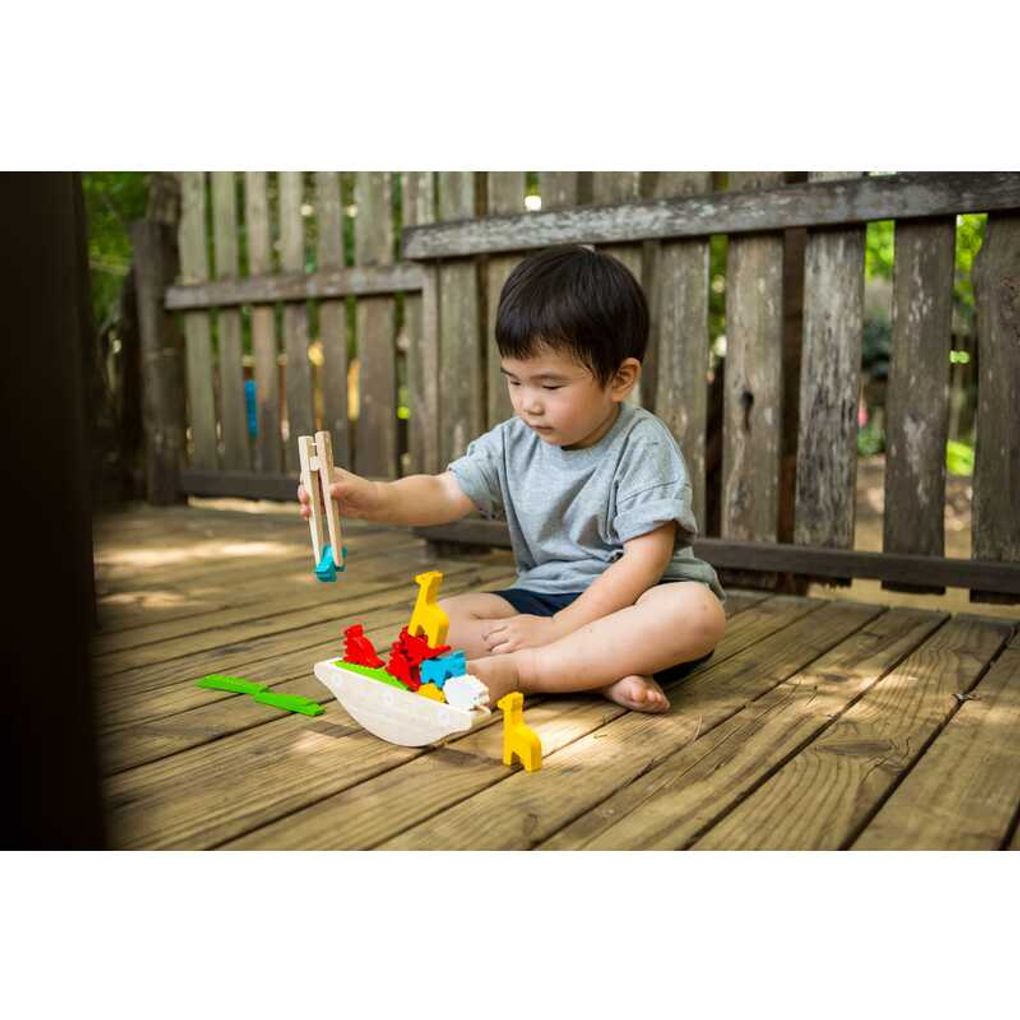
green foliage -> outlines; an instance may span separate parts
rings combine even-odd
[[[873,417],[862,427],[858,429],[857,438],[857,450],[859,456],[871,456],[883,452],[885,448],[885,438],[884,431]]]
[[[119,317],[120,288],[131,267],[131,247],[129,228],[131,221],[145,217],[148,198],[149,175],[137,172],[89,172],[81,174],[88,226],[88,250],[94,323],[101,332]]]
[[[946,465],[949,472],[955,475],[968,476],[973,475],[974,459],[974,447],[969,444],[954,440],[948,440],[946,450]]]
[[[975,308],[972,281],[972,269],[974,260],[983,243],[988,214],[970,214],[957,216],[955,269],[954,278],[954,306],[961,319],[965,332],[972,333]]]

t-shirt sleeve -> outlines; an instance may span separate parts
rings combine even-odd
[[[650,532],[670,521],[677,521],[679,537],[683,537],[688,544],[697,534],[697,525],[692,508],[692,491],[685,463],[679,449],[667,436],[635,443],[625,454],[616,479],[616,514],[613,521],[613,527],[620,541],[625,542]]]
[[[449,464],[447,470],[452,472],[462,490],[487,519],[504,519],[503,491],[501,480],[504,469],[504,441],[501,428],[497,427],[470,442],[465,454]]]

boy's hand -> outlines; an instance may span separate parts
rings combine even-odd
[[[494,621],[490,629],[483,633],[483,639],[491,654],[502,654],[525,648],[543,646],[563,636],[555,620],[550,617],[542,617],[526,614],[522,614],[514,617]]]
[[[379,488],[379,483],[370,481],[350,472],[334,467],[333,482],[330,486],[330,492],[338,501],[341,515],[353,518],[373,519],[381,512],[384,503]],[[297,492],[301,516],[307,519],[311,516],[310,495],[300,483]]]

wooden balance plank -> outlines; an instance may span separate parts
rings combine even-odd
[[[877,617],[816,661],[723,723],[556,834],[543,845],[542,849],[677,849],[692,841],[816,736],[929,635],[946,618],[943,614],[907,609],[893,609]]]
[[[341,639],[340,621],[335,618],[329,621],[243,642],[233,643],[143,668],[132,673],[117,675],[128,679],[118,685],[116,676],[99,687],[101,723],[104,727],[121,726],[188,708],[196,703],[189,682],[212,672],[247,675],[260,663],[271,662],[282,655],[320,647],[325,642],[332,642],[334,648]],[[506,573],[506,567],[478,570],[468,563],[460,570],[448,569],[446,589],[448,593],[508,582],[514,575]],[[383,593],[349,604],[346,619],[360,620],[373,609],[388,611],[393,607],[393,598]],[[398,613],[406,613],[406,605],[395,607]],[[309,659],[309,669],[315,660]],[[202,693],[195,687],[194,694]]]
[[[999,849],[1006,840],[1020,804],[1020,634],[1016,635],[973,690],[974,700],[965,700],[918,762],[853,845],[853,849],[984,850]]]
[[[171,687],[155,692],[146,699],[150,714],[142,720],[102,735],[109,771],[133,766],[163,757],[169,742],[179,749],[203,742],[203,735],[213,729],[217,738],[248,727],[247,717],[232,712],[238,697],[225,693],[197,688],[190,677]],[[328,689],[314,678],[311,667],[314,662],[344,654],[340,627],[336,627],[311,648],[303,647],[260,660],[243,671],[243,677],[284,693],[283,684],[307,680],[313,687],[317,700],[324,703],[332,698]],[[407,608],[390,607],[360,617],[367,634],[384,657],[400,628],[407,620]],[[273,712],[256,717],[266,721],[275,717]],[[456,593],[457,585],[451,585],[451,593]]]
[[[324,718],[290,717],[203,745],[113,777],[108,784],[111,842],[117,847],[209,847],[242,835],[420,755],[424,750],[388,744],[355,727],[338,706]],[[797,605],[785,598],[787,617],[816,608],[815,604]],[[769,613],[774,626],[781,626],[781,615]],[[574,708],[572,702],[560,699],[565,708]],[[599,705],[600,711],[613,711],[612,707]]]
[[[268,583],[276,585],[276,595],[271,588],[263,588],[263,599],[208,616],[197,622],[176,623],[170,628],[174,633],[163,633],[148,640],[139,640],[127,648],[105,650],[101,644],[93,661],[94,675],[103,676],[173,659],[205,647],[215,647],[227,640],[231,642],[291,629],[326,618],[336,619],[345,602],[375,592],[387,592],[392,596],[411,573],[406,550],[384,558],[375,558],[371,571],[359,570],[359,575],[366,579],[358,581],[344,577],[328,589],[307,570],[297,572],[297,590],[287,598],[283,577],[270,578]]]
[[[249,835],[231,846],[274,848],[333,849],[370,848],[437,813],[512,775],[502,764],[501,727],[493,732],[487,729],[475,730],[425,757],[401,765],[366,782],[325,799]],[[546,698],[528,699],[526,720],[542,739],[544,757],[625,713],[623,709],[598,698]],[[715,655],[724,658],[746,647],[746,629],[732,625]],[[726,602],[731,618],[744,610],[746,616],[758,600],[733,596]],[[772,615],[773,626],[779,626],[778,618]]]
[[[805,748],[692,846],[699,849],[837,849],[850,844],[895,785],[921,755],[925,747],[958,706],[955,694],[968,691],[1010,634],[1012,625],[1004,621],[961,616],[954,618],[870,690],[817,740]]]
[[[878,607],[829,603],[820,608],[806,600],[790,609],[790,625],[715,666],[711,662],[684,680],[670,685],[672,709],[664,714],[629,713],[544,759],[540,773],[515,773],[503,782],[382,844],[388,849],[453,848],[476,849],[529,849],[670,755],[740,710],[743,706],[809,663],[876,615]]]

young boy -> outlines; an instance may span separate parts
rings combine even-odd
[[[625,402],[638,380],[648,338],[648,311],[642,288],[623,264],[610,256],[574,245],[544,250],[521,261],[503,287],[497,314],[496,340],[515,415],[478,438],[440,475],[414,475],[392,482],[372,482],[338,468],[332,489],[345,515],[395,524],[426,526],[454,521],[478,509],[488,518],[508,521],[519,580],[508,590],[456,595],[440,601],[450,621],[447,643],[466,652],[468,670],[489,687],[491,705],[511,690],[552,693],[597,689],[627,709],[663,713],[670,706],[653,673],[710,655],[724,632],[723,592],[712,567],[694,556],[690,545],[696,533],[687,471],[679,447],[665,425],[651,413]],[[299,488],[302,515],[308,517],[307,495]]]

